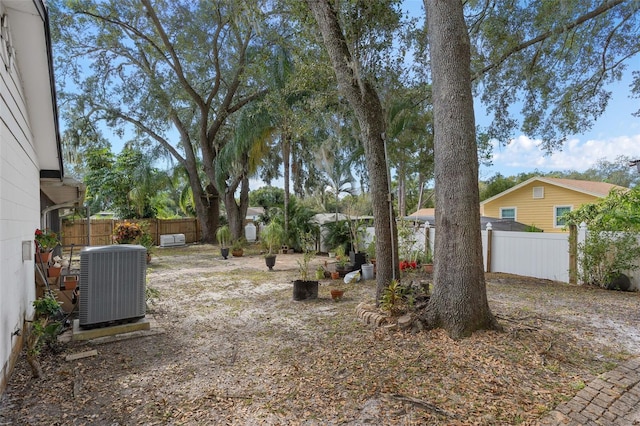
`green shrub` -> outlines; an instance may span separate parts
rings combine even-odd
[[[580,274],[581,281],[591,285],[596,285],[607,289],[612,281],[624,271],[630,271],[639,269],[635,262],[640,258],[640,248],[638,244],[636,235],[632,233],[596,231],[590,231],[587,236],[585,242],[578,245],[579,261],[581,267]]]
[[[384,289],[382,297],[380,301],[380,309],[392,316],[398,316],[404,314],[413,304],[413,295],[411,289],[404,286],[397,280],[392,280],[390,284]]]

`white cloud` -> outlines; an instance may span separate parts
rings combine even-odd
[[[609,161],[614,161],[616,157],[622,155],[640,158],[640,134],[599,139],[590,139],[585,141],[575,138],[568,140],[564,145],[561,151],[556,151],[549,155],[540,147],[542,141],[531,139],[523,135],[514,139],[506,146],[498,146],[497,141],[494,146],[493,166],[489,168],[493,171],[508,175],[515,173],[531,171],[536,168],[543,171],[566,170],[572,170],[583,171],[591,167],[599,160],[604,158]]]

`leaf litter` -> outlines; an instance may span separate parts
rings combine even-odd
[[[374,424],[397,425],[464,425],[533,424],[560,403],[573,397],[583,385],[639,351],[637,293],[623,293],[502,274],[487,274],[487,289],[491,308],[506,331],[481,331],[462,341],[451,340],[442,330],[404,331],[367,326],[355,316],[355,307],[361,302],[373,303],[375,281],[367,281],[352,285],[338,304],[330,300],[331,280],[322,280],[318,300],[293,302],[291,281],[297,277],[297,255],[278,255],[275,271],[269,273],[260,254],[222,260],[213,246],[195,246],[158,250],[149,268],[147,285],[159,291],[147,312],[164,332],[147,336],[99,344],[91,342],[68,342],[57,352],[45,351],[42,356],[44,377],[35,381],[22,354],[0,403],[0,424],[35,425],[131,424],[162,425],[242,424],[247,425],[351,425]],[[65,356],[96,349],[98,355],[67,362]],[[311,267],[312,271],[328,258],[317,257]],[[428,279],[417,274],[412,279]]]

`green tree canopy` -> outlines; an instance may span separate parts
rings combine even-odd
[[[223,0],[196,2],[185,0],[107,0],[68,0],[51,3],[52,34],[55,44],[58,78],[62,85],[65,104],[92,122],[102,121],[122,134],[126,131],[134,133],[145,142],[158,145],[186,170],[202,232],[202,241],[213,242],[219,218],[220,199],[218,194],[225,189],[216,187],[214,159],[228,140],[223,132],[229,116],[266,93],[264,66],[277,26],[275,20],[266,17],[273,3],[268,1],[246,2]],[[199,173],[198,166],[204,170],[204,177]],[[67,123],[71,127],[83,121]]]

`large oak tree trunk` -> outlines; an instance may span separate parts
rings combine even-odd
[[[220,198],[217,189],[210,183],[203,192],[200,188],[200,182],[196,181],[197,184],[190,183],[193,191],[196,214],[200,227],[200,241],[203,243],[215,244],[215,233],[219,223],[220,209]]]
[[[233,185],[225,191],[224,201],[232,240],[236,240],[244,236],[244,221],[248,209],[249,201],[249,179],[245,173],[240,179],[240,189],[239,204],[236,200],[235,195],[237,185]]]
[[[462,1],[425,0],[430,49],[431,67],[433,78],[435,191],[436,195],[436,227],[438,235],[435,241],[434,278],[434,291],[429,304],[422,316],[429,327],[443,327],[453,339],[465,337],[480,329],[494,329],[499,327],[488,306],[484,275],[480,225],[477,152],[470,70],[470,44],[464,19]]]
[[[380,100],[374,88],[356,69],[358,60],[352,56],[348,48],[336,14],[328,0],[306,0],[317,22],[336,75],[340,91],[346,98],[353,109],[360,125],[370,183],[376,241],[377,279],[376,301],[380,300],[384,290],[394,276],[399,277],[397,251],[393,249],[398,235],[394,225],[393,211],[390,207],[390,198],[384,146],[385,121]]]

